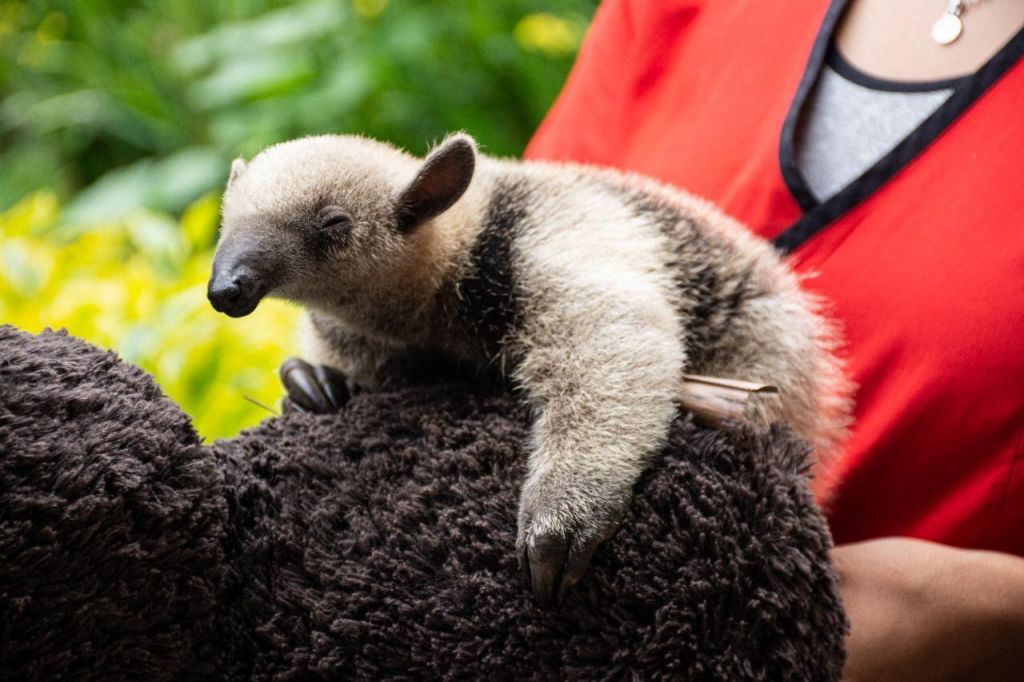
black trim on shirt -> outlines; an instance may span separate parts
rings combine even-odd
[[[824,202],[819,202],[810,191],[796,163],[795,137],[798,120],[807,99],[818,78],[832,42],[835,29],[849,0],[834,0],[827,12],[813,46],[806,68],[783,125],[779,150],[779,161],[784,182],[804,212],[803,216],[772,241],[782,253],[792,252],[881,187],[917,156],[962,114],[1024,54],[1024,28],[1020,31],[974,74],[960,80],[954,93],[900,143],[844,188]]]
[[[832,36],[846,6],[848,0],[835,0],[829,7],[816,37],[804,72],[784,121],[780,140],[779,159],[782,175],[785,183],[802,210],[807,214],[818,205],[818,201],[811,192],[798,167],[795,152],[795,137],[798,120],[807,99],[817,80],[828,51]],[[777,237],[776,242],[790,231],[794,225]]]
[[[865,72],[848,61],[838,48],[833,44],[828,51],[826,62],[834,71],[845,79],[856,84],[876,91],[910,93],[932,92],[957,88],[969,79],[970,75],[966,75],[947,79],[926,81],[900,81],[884,79]]]

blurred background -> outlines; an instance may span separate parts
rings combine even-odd
[[[32,332],[61,327],[153,372],[164,390],[191,414],[203,438],[230,436],[270,415],[282,397],[275,368],[295,351],[295,307],[268,300],[251,316],[236,321],[215,313],[206,301],[205,288],[217,232],[220,195],[232,157],[253,155],[267,145],[298,136],[334,132],[357,132],[388,140],[420,155],[451,129],[473,133],[488,154],[518,155],[563,83],[597,0],[343,0],[293,3],[253,0],[196,3],[147,1],[71,0],[64,2],[0,2],[0,321]]]

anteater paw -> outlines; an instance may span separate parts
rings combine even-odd
[[[336,412],[347,403],[352,393],[347,377],[341,371],[322,365],[312,365],[298,358],[289,358],[280,366],[279,375],[287,393],[282,403],[284,412],[297,412],[317,414],[327,414]]]
[[[562,603],[568,590],[581,580],[596,548],[616,531],[629,499],[629,485],[618,491],[597,491],[584,488],[562,490],[554,496],[540,493],[545,487],[542,482],[525,486],[521,497],[517,543],[517,555],[523,578],[538,604],[545,606]]]

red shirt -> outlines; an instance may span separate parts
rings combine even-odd
[[[849,377],[858,385],[854,432],[836,462],[837,485],[829,514],[836,541],[841,543],[885,535],[903,535],[1024,555],[1024,206],[1024,32],[1019,34],[901,145],[837,196],[819,205],[807,192],[793,162],[792,138],[800,102],[808,94],[844,4],[814,0],[767,2],[762,0],[608,0],[600,7],[566,87],[526,151],[527,158],[586,162],[642,172],[706,197],[791,254],[792,266],[810,276],[805,286],[831,300],[833,315],[844,326]]]

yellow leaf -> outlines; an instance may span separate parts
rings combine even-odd
[[[209,249],[215,242],[219,222],[220,192],[211,192],[192,203],[186,210],[181,219],[181,229],[192,252],[200,251]]]
[[[528,14],[521,19],[514,28],[513,35],[520,47],[525,50],[539,52],[554,58],[563,57],[573,54],[577,48],[583,33],[582,27],[575,23],[552,14],[540,12]]]

